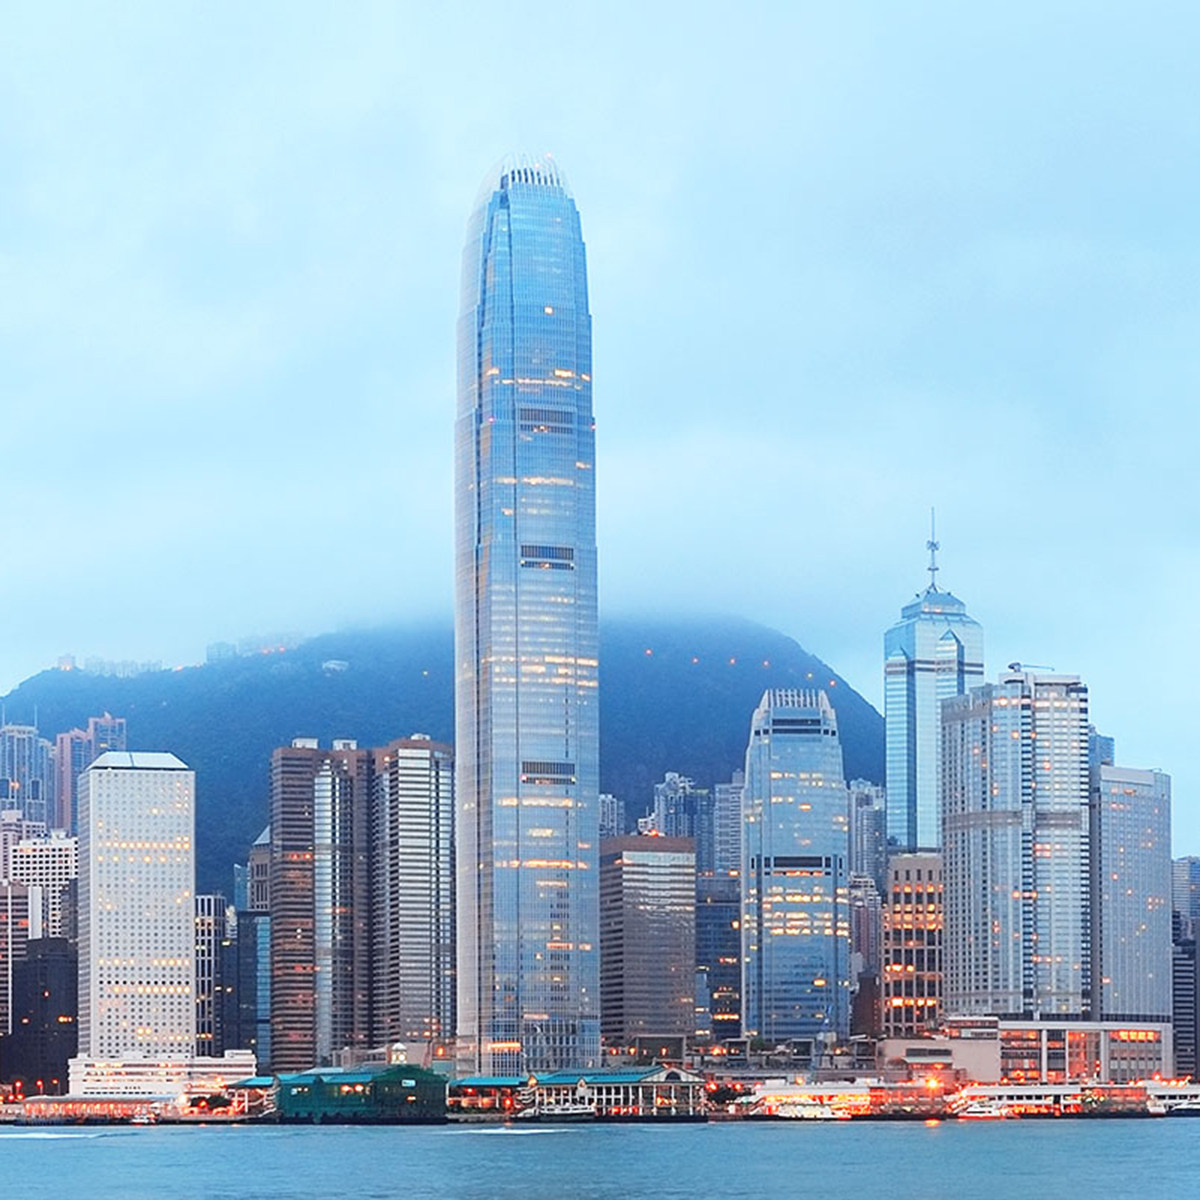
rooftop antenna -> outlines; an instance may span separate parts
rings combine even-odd
[[[936,554],[941,544],[936,540],[935,509],[931,506],[930,538],[926,544],[930,554],[930,559],[928,569],[930,576],[929,590],[937,592],[936,579],[936,574],[939,569],[936,562]]]

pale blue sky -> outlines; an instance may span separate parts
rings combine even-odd
[[[464,225],[481,177],[507,149],[552,150],[574,184],[588,244],[594,318],[602,604],[608,612],[682,608],[743,613],[792,633],[878,702],[882,631],[922,582],[928,505],[938,505],[945,582],[986,626],[989,676],[1013,658],[1080,673],[1091,684],[1093,714],[1127,763],[1175,773],[1177,846],[1200,852],[1200,764],[1196,760],[1197,437],[1200,120],[1194,82],[1200,11],[1193,3],[408,5],[279,3],[41,4],[6,9],[0,29],[0,309],[6,556],[0,583],[0,685],[7,687],[64,652],[195,662],[208,641],[279,627],[317,632],[342,622],[449,613],[451,448],[458,271]]]

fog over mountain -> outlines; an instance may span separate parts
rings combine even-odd
[[[197,886],[201,891],[230,890],[232,863],[244,861],[249,844],[267,822],[269,754],[296,736],[346,737],[370,747],[419,731],[453,742],[453,645],[448,623],[327,633],[290,650],[121,679],[74,671],[46,671],[27,680],[3,699],[9,721],[33,721],[49,737],[105,710],[127,717],[130,749],[173,751],[197,772]],[[831,668],[784,633],[736,618],[682,619],[614,619],[601,623],[601,788],[623,798],[631,815],[649,805],[653,786],[669,769],[690,776],[704,787],[728,778],[743,762],[752,710],[766,687],[825,687],[837,711],[848,778],[884,779],[883,718]]]

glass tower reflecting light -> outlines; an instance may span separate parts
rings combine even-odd
[[[983,629],[967,612],[965,604],[951,593],[939,589],[935,582],[937,541],[930,535],[930,584],[902,609],[901,618],[885,635],[886,806],[888,846],[899,851],[935,850],[942,846],[940,791],[941,705],[945,698],[963,694],[983,681]]]
[[[942,718],[945,846],[945,1012],[963,1015],[993,1014],[1032,1019],[1054,1016],[1086,1017],[1092,1012],[1088,731],[1088,691],[1077,676],[1042,674],[1015,664],[998,681],[945,701]]]
[[[801,689],[766,690],[753,716],[745,766],[742,887],[742,959],[743,1033],[774,1045],[791,1038],[827,1037],[840,1042],[848,1036],[850,1023],[850,908],[848,890],[849,831],[848,800],[836,715],[824,691]]]
[[[593,1067],[599,1064],[598,827],[598,660],[591,345],[584,248],[577,209],[556,164],[549,159],[507,159],[487,178],[469,225],[463,261],[456,436],[456,664],[458,1037],[461,1062],[470,1069],[501,1074]]]

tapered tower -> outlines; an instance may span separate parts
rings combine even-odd
[[[556,164],[549,159],[512,158],[488,175],[469,225],[463,261],[456,436],[456,665],[458,1040],[462,1064],[482,1072],[506,1074],[597,1066],[599,1058],[598,833],[598,656],[591,344],[584,247],[577,208]]]

